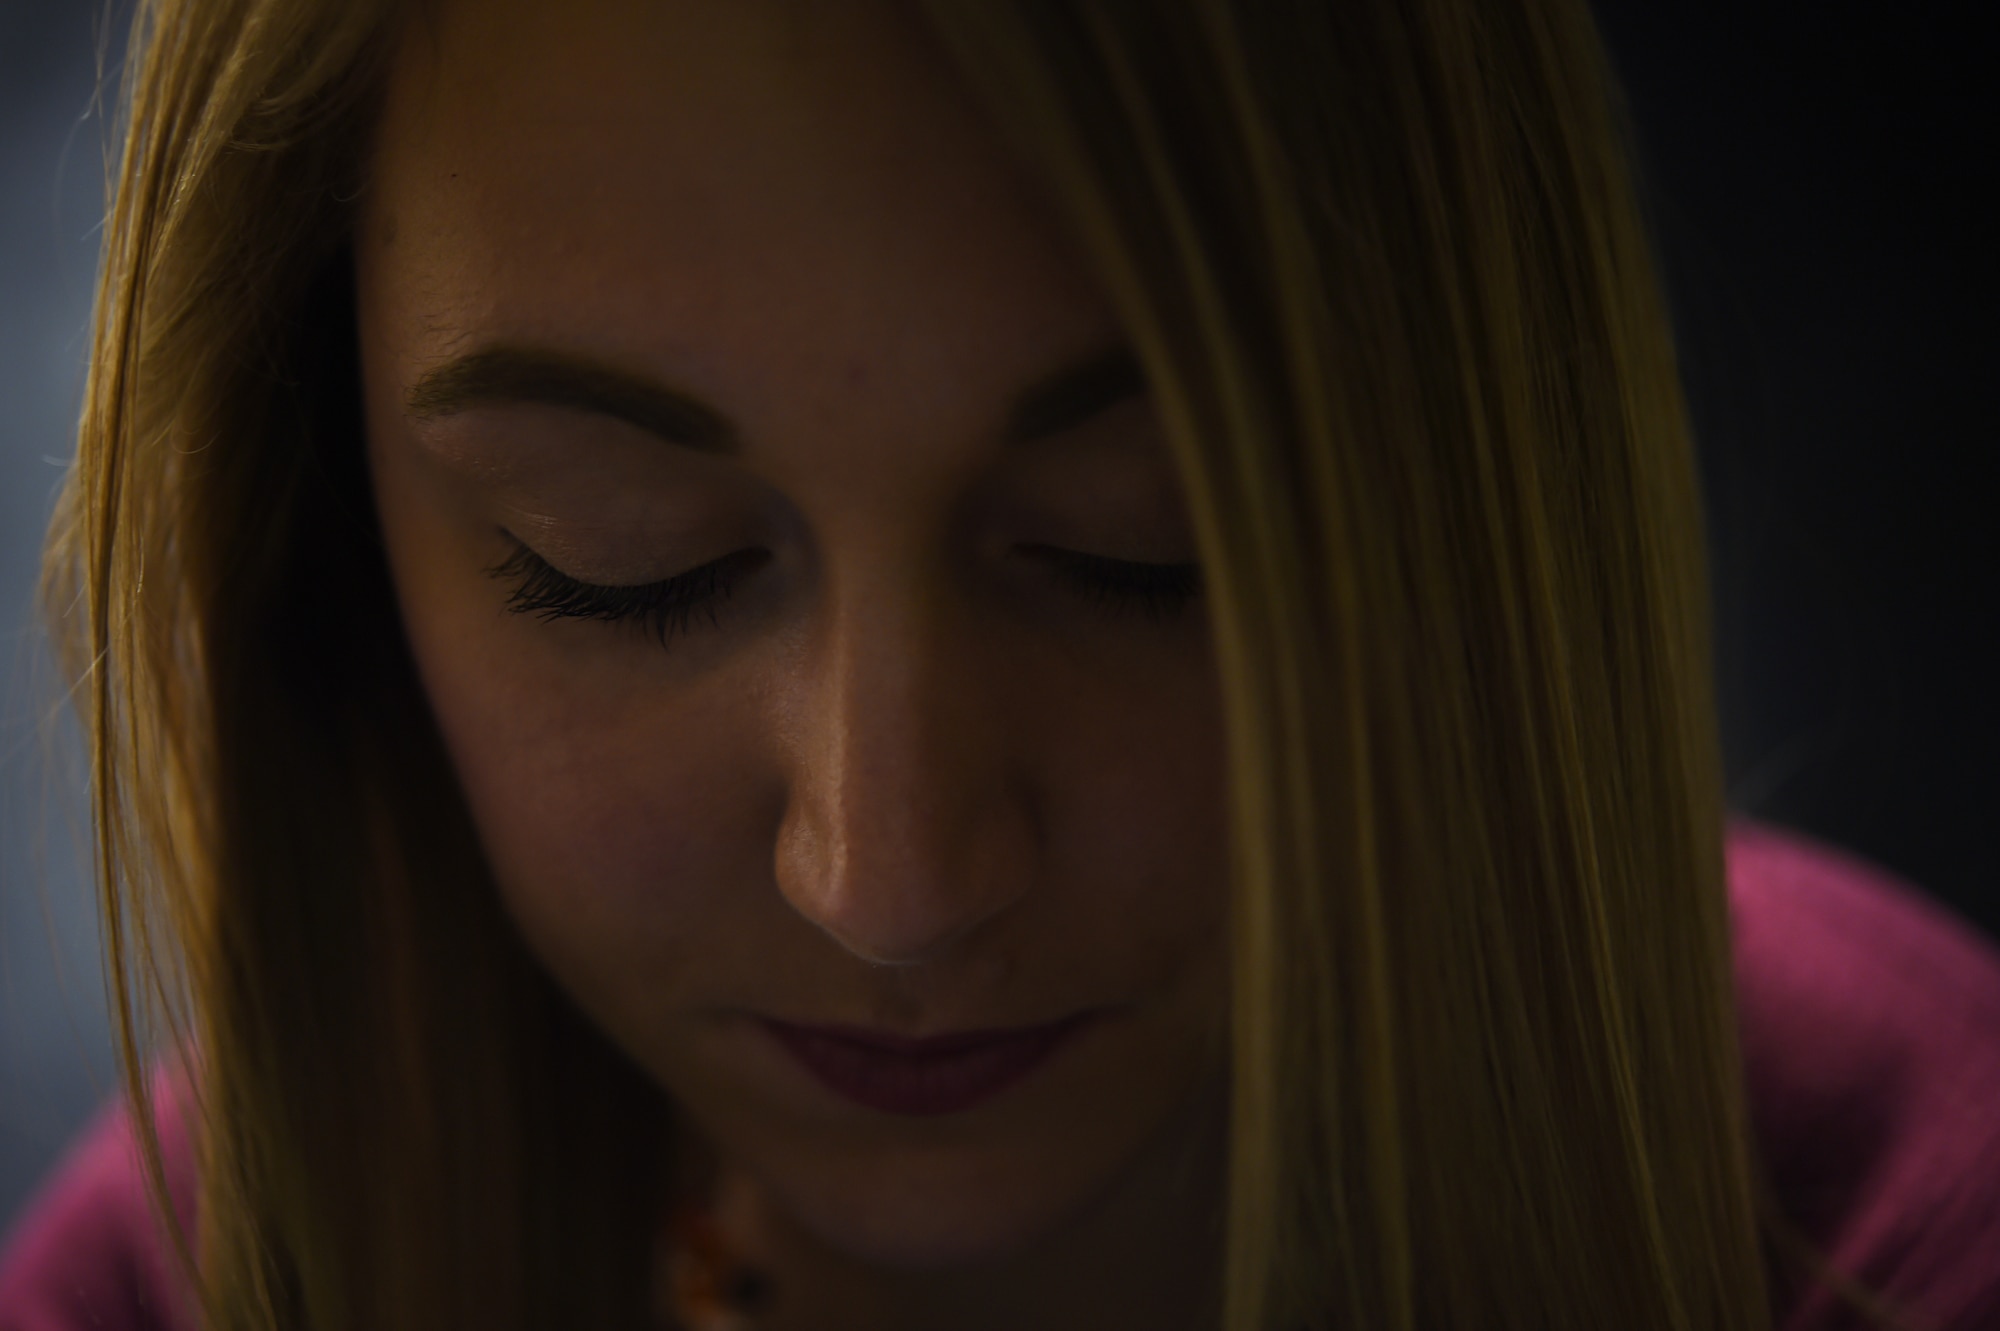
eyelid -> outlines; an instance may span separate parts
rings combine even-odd
[[[770,559],[768,550],[742,549],[664,579],[638,584],[593,584],[560,571],[511,532],[501,531],[515,549],[507,559],[485,571],[492,577],[515,582],[506,606],[511,613],[534,614],[542,620],[581,619],[631,624],[658,638],[662,648],[675,635],[686,631],[695,615],[705,613],[714,625],[717,605],[729,598],[736,581]]]
[[[645,583],[617,585],[591,584],[562,572],[517,537],[502,529],[514,553],[486,571],[490,577],[514,582],[506,606],[511,613],[534,614],[542,620],[581,619],[633,624],[657,638],[663,649],[675,635],[687,631],[695,615],[706,613],[712,627],[718,623],[716,607],[731,596],[736,581],[771,560],[770,551],[745,548],[664,579]],[[1157,622],[1179,615],[1202,591],[1201,569],[1197,563],[1150,563],[1104,556],[1038,543],[1024,543],[1017,550],[1042,562],[1052,582],[1109,620],[1136,614]]]
[[[1094,611],[1112,620],[1135,613],[1154,623],[1172,618],[1188,607],[1203,591],[1202,567],[1194,562],[1159,563],[1128,560],[1040,544],[1024,544],[1018,549],[1042,559],[1053,583],[1084,601]]]
[[[533,532],[534,542],[518,534],[519,524],[499,526],[496,530],[511,550],[501,563],[483,570],[491,576],[503,576],[524,571],[523,564],[579,587],[606,592],[628,591],[665,586],[711,565],[734,558],[741,550],[658,577],[640,576],[629,581],[617,579],[615,575],[601,580],[568,572],[561,565],[573,559],[585,563],[604,563],[606,543],[618,550],[634,543],[628,539],[608,540],[612,534],[626,535],[625,529],[606,525],[586,527],[565,519],[558,530],[551,519],[547,532]],[[594,543],[577,540],[578,535],[602,534],[608,539]]]

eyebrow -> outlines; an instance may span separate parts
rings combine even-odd
[[[740,452],[741,437],[727,416],[694,396],[629,371],[566,354],[537,348],[505,345],[481,349],[453,359],[425,373],[408,392],[405,409],[416,419],[434,420],[486,406],[543,405],[606,416],[626,422],[669,443],[726,457]],[[1012,446],[1055,436],[1148,391],[1144,372],[1131,348],[1118,346],[1089,356],[1035,381],[1016,396],[1005,416],[1002,440]]]

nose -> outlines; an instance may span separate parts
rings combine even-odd
[[[941,598],[905,578],[906,586],[862,588],[830,601],[786,691],[792,700],[787,801],[776,848],[776,879],[789,904],[853,955],[877,965],[919,965],[939,958],[1021,901],[1035,872],[1035,826],[1026,771],[1010,751],[993,658],[973,640],[972,627]]]

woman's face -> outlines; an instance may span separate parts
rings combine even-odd
[[[369,457],[396,585],[414,654],[509,911],[550,973],[789,1218],[840,1251],[879,1264],[934,1267],[995,1258],[1061,1230],[1198,1136],[1223,1073],[1225,844],[1218,700],[1191,536],[1156,419],[1105,300],[924,40],[885,4],[466,2],[413,29],[393,78],[357,246]]]

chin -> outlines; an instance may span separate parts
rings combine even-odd
[[[692,1120],[759,1200],[760,1223],[853,1264],[907,1273],[1000,1270],[1107,1223],[1114,1230],[1146,1226],[1221,1167],[1227,1096],[1226,1067],[1192,1055],[1199,1043],[1186,1041],[1178,1059],[1115,1043],[1054,1064],[1014,1092],[964,1114],[906,1118],[851,1110],[828,1112],[821,1095],[784,1095],[755,1075],[732,1081],[730,1060],[678,1059],[664,1083],[681,1096]]]
[[[857,1161],[819,1177],[768,1180],[769,1195],[788,1220],[818,1243],[849,1260],[874,1267],[919,1272],[1002,1266],[1059,1233],[1102,1192],[1108,1181],[1049,1161],[957,1161],[919,1158],[904,1160]]]

